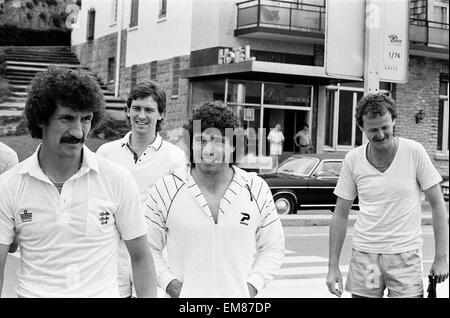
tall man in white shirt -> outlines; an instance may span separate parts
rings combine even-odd
[[[142,203],[143,203],[151,188],[159,178],[173,173],[176,169],[186,167],[187,161],[184,152],[179,148],[163,139],[159,134],[166,110],[166,95],[163,89],[151,81],[146,81],[135,86],[131,91],[127,103],[126,115],[131,125],[131,130],[121,139],[104,144],[96,151],[100,155],[127,168],[131,173],[139,189]],[[130,258],[122,241],[119,248],[119,284],[121,297],[130,297],[133,293],[133,287]]]
[[[349,211],[354,199],[358,195],[360,210],[357,214],[352,244],[352,255],[345,289],[355,297],[381,297],[387,287],[389,297],[423,297],[421,218],[421,190],[431,204],[435,245],[435,257],[429,273],[440,283],[448,278],[449,269],[448,262],[448,229],[447,214],[439,184],[442,179],[434,167],[423,146],[415,141],[393,136],[393,130],[397,113],[395,102],[390,98],[381,94],[370,94],[359,101],[356,113],[358,127],[366,134],[369,142],[349,152],[346,156],[334,194],[338,197],[330,228],[329,265],[328,275],[326,283],[330,292],[340,297],[343,291],[342,276],[338,266],[340,254],[346,233]]]
[[[258,176],[250,174],[230,164],[233,151],[233,133],[238,123],[231,110],[221,102],[207,102],[196,110],[185,127],[189,139],[191,168],[187,171],[178,171],[159,180],[152,189],[146,203],[149,222],[149,239],[151,243],[160,287],[172,297],[254,297],[273,277],[280,268],[284,253],[284,236],[280,220],[276,211],[270,190],[266,182]],[[162,250],[167,247],[167,261],[162,255]]]
[[[117,281],[117,249],[120,238],[124,239],[132,259],[134,276],[138,278],[136,288],[139,297],[156,297],[156,281],[152,256],[147,243],[145,219],[141,207],[138,190],[130,174],[126,169],[91,152],[84,144],[90,130],[101,120],[104,109],[103,97],[97,82],[85,72],[53,67],[39,74],[32,80],[25,108],[28,124],[32,137],[43,140],[34,154],[0,176],[0,293],[3,282],[4,268],[9,246],[16,235],[21,251],[21,262],[16,290],[18,297],[120,297]]]

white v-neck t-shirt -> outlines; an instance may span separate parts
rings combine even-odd
[[[360,211],[357,212],[352,245],[354,249],[365,252],[376,253],[394,254],[421,248],[423,242],[421,236],[421,191],[429,189],[443,180],[433,165],[426,151],[422,145],[414,140],[399,138],[399,144],[397,152],[389,168],[385,171],[381,172],[371,165],[367,159],[366,154],[367,143],[351,151],[346,155],[338,182],[333,194],[346,200],[354,200],[358,195]]]

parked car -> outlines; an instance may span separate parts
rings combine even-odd
[[[449,180],[442,182],[441,185],[442,190],[444,198],[445,201],[449,201]]]
[[[302,209],[331,209],[333,212],[336,204],[336,197],[333,193],[340,174],[345,153],[336,152],[336,153],[315,154],[293,155],[284,160],[273,173],[259,175],[265,179],[269,186],[274,197],[275,205],[279,215],[293,214]],[[357,198],[353,204],[353,208],[357,208]]]

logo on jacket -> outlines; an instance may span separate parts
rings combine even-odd
[[[99,212],[99,216],[100,224],[103,225],[107,224],[109,219],[110,213],[108,212]]]
[[[241,212],[242,217],[243,216],[240,222],[240,224],[248,226],[248,222],[250,219],[250,215],[247,213]]]
[[[27,211],[28,210],[24,210],[22,214],[20,214],[21,221],[24,223],[27,222],[31,222],[32,220],[32,213]]]

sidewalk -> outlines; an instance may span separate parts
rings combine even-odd
[[[327,210],[328,214],[304,214],[290,215],[280,216],[281,221],[283,226],[329,226],[331,222],[332,213]],[[423,214],[422,219],[422,225],[431,225],[432,221],[431,214]],[[349,214],[349,220],[348,225],[352,227],[355,222],[356,216],[353,214]]]
[[[296,214],[286,215],[280,216],[281,221],[283,226],[330,226],[331,220],[333,213],[329,210],[299,210]],[[422,225],[432,225],[431,205],[425,200],[422,200]],[[355,223],[356,215],[359,211],[351,210],[349,217],[348,225],[351,226]],[[449,207],[448,202],[446,202],[447,212]]]

